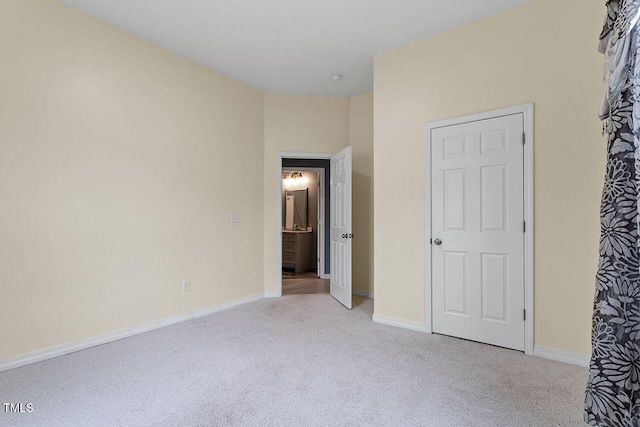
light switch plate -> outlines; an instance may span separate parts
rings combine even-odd
[[[235,212],[231,214],[231,222],[234,223],[239,223],[240,221],[240,214]]]

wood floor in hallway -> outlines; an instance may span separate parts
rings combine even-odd
[[[284,274],[282,282],[282,291],[283,295],[304,294],[316,294],[329,293],[330,285],[330,279],[322,279],[318,278],[316,273],[303,273],[301,274]]]

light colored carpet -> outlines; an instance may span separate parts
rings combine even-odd
[[[586,369],[523,355],[522,353],[437,335],[432,335],[371,323],[373,301],[355,297],[356,307],[349,312],[328,295],[296,295],[275,299],[266,299],[191,321],[10,371],[0,373],[0,399],[4,402],[33,402],[34,412],[27,414],[0,414],[0,425],[33,426],[511,426],[581,426],[583,393],[587,374]]]

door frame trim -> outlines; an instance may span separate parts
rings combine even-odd
[[[282,175],[283,173],[282,160],[286,158],[295,159],[331,159],[332,154],[324,153],[294,152],[277,152],[277,168],[276,166],[277,175],[275,183],[278,189],[277,198],[277,229],[275,230],[276,236],[276,258],[277,266],[275,274],[275,282],[276,284],[275,297],[282,297],[282,208]]]
[[[523,191],[524,203],[524,218],[526,225],[524,236],[524,304],[526,312],[524,339],[525,354],[533,356],[534,348],[534,290],[535,286],[534,275],[534,171],[533,167],[534,159],[534,103],[527,103],[510,107],[442,120],[430,122],[425,124],[425,239],[425,329],[426,333],[432,333],[432,286],[431,267],[432,263],[431,248],[432,229],[431,224],[432,218],[431,163],[431,134],[434,129],[516,114],[522,114],[525,138],[524,151],[524,167],[523,171],[524,185]]]

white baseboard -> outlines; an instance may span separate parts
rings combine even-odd
[[[584,367],[588,367],[590,362],[590,355],[551,348],[539,346],[534,346],[534,350],[533,354],[534,356],[557,361]]]
[[[197,318],[209,315],[238,306],[242,305],[259,300],[265,298],[265,293],[261,292],[256,294],[230,301],[218,304],[203,309],[193,310],[193,318]]]
[[[373,299],[374,299],[374,293],[372,292],[365,291],[354,289],[352,289],[352,294],[368,298]]]
[[[412,321],[393,317],[375,314],[373,316],[373,322],[383,324],[416,331],[424,332],[426,331],[425,324],[422,322]]]
[[[551,348],[539,346],[534,346],[533,356],[557,361],[583,367],[589,367],[590,359],[590,355]],[[374,314],[373,317],[373,322],[422,332],[426,331],[424,323],[391,317],[382,315]],[[353,293],[356,294],[355,290]]]
[[[0,361],[0,372],[9,370],[93,347],[151,331],[161,328],[215,313],[224,310],[264,298],[265,294],[261,292],[257,294],[226,302],[202,309],[197,310],[148,322],[143,324],[106,333],[55,346],[42,349],[5,359]]]

